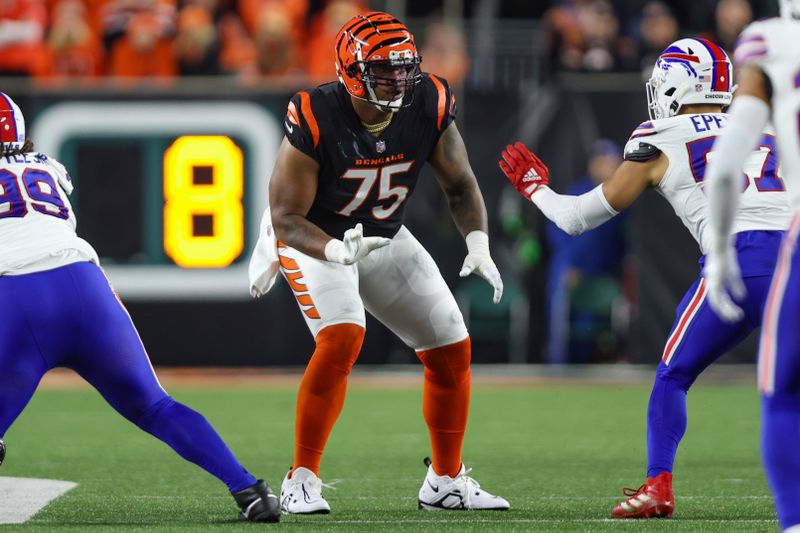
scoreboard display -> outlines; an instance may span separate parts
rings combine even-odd
[[[248,297],[247,261],[259,233],[259,223],[268,198],[268,181],[283,133],[279,120],[264,108],[250,102],[72,102],[55,104],[37,115],[29,134],[38,150],[54,156],[67,166],[76,186],[71,198],[78,222],[78,233],[95,247],[116,290],[126,299],[235,299]]]

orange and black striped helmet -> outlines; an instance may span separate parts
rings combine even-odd
[[[364,15],[355,16],[343,26],[336,37],[335,46],[336,67],[338,78],[352,96],[372,103],[383,111],[396,111],[411,104],[413,87],[421,80],[420,63],[422,58],[418,54],[413,36],[405,25],[391,15],[383,12],[370,12]],[[374,90],[379,86],[392,87],[396,93],[394,99],[380,99]]]

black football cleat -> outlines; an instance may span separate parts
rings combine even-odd
[[[254,485],[238,492],[232,493],[235,500],[240,509],[239,519],[254,522],[279,522],[281,512],[278,498],[264,480],[258,480]]]
[[[0,441],[0,465],[2,465],[6,452],[6,447],[3,440],[1,438]]]

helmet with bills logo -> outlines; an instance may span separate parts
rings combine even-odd
[[[25,143],[26,138],[24,117],[20,109],[17,105],[7,94],[0,92],[0,142],[4,147],[17,148],[21,148]]]
[[[780,13],[783,18],[790,19],[800,19],[800,0],[779,0]]]
[[[714,43],[705,39],[686,38],[676,41],[661,53],[655,65],[650,79],[646,84],[650,119],[659,119],[675,116],[685,104],[710,104],[727,106],[731,103],[733,90],[732,79],[732,65],[725,51]]]
[[[371,12],[364,15],[357,15],[347,22],[338,33],[335,43],[335,64],[339,80],[353,97],[370,102],[383,111],[396,111],[411,104],[413,87],[421,80],[420,59],[413,36],[405,25],[391,15],[383,12]],[[374,90],[380,85],[394,87],[399,96],[391,100],[380,100]]]

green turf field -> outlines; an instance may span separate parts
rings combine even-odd
[[[334,512],[328,516],[284,517],[280,526],[237,523],[235,507],[224,486],[112,412],[93,390],[42,390],[5,437],[10,450],[0,475],[71,480],[80,485],[49,505],[24,526],[0,526],[0,531],[249,531],[271,527],[323,531],[425,530],[496,531],[774,531],[778,530],[758,455],[758,397],[753,385],[700,385],[689,396],[689,430],[679,453],[675,471],[676,511],[672,520],[624,523],[607,520],[611,507],[621,499],[621,486],[637,486],[644,480],[644,419],[649,389],[648,385],[561,385],[530,387],[474,386],[471,417],[465,445],[465,463],[474,469],[472,475],[488,490],[505,496],[512,504],[511,512],[429,513],[416,509],[416,495],[425,473],[422,461],[429,448],[421,411],[421,391],[416,388],[351,388],[343,415],[330,440],[321,475],[325,482],[337,480],[336,489],[324,492]],[[170,388],[175,398],[205,413],[249,470],[268,480],[276,490],[292,459],[294,389],[283,386],[263,391],[251,386],[205,390]]]

